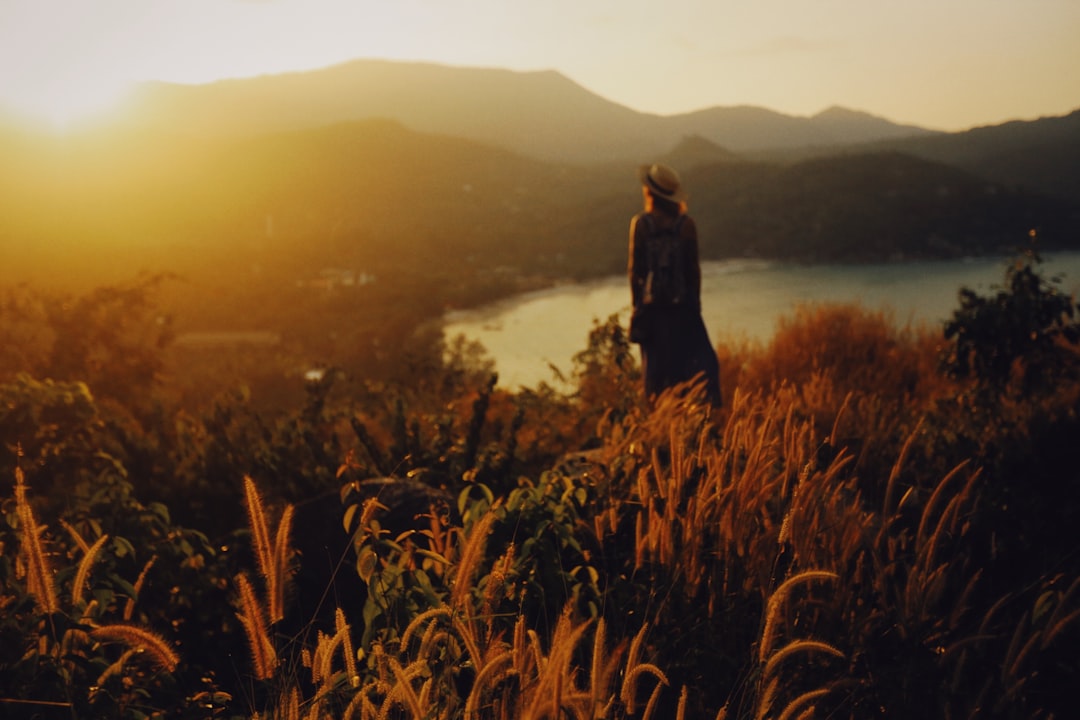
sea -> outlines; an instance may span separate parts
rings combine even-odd
[[[959,289],[966,287],[986,296],[1002,288],[1010,258],[973,258],[952,260],[892,262],[877,264],[802,265],[758,260],[734,260],[706,262],[702,265],[702,313],[713,344],[729,339],[747,339],[767,343],[775,332],[777,321],[801,304],[830,303],[854,303],[870,310],[885,310],[899,327],[916,323],[941,328],[959,307]],[[584,283],[566,284],[512,297],[477,309],[449,312],[443,319],[444,334],[448,340],[459,335],[482,344],[499,373],[499,386],[509,389],[534,388],[543,382],[558,387],[563,385],[554,369],[569,377],[574,355],[584,349],[593,324],[617,314],[625,327],[631,311],[627,278],[621,275]],[[1045,253],[1037,269],[1045,279],[1058,278],[1057,289],[1076,298],[1080,293],[1080,252]]]

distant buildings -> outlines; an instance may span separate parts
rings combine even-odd
[[[297,281],[297,286],[317,289],[330,292],[340,288],[360,287],[376,282],[376,276],[366,272],[340,268],[323,268],[315,278]]]
[[[191,332],[183,333],[177,336],[174,343],[178,347],[194,349],[215,349],[246,346],[251,347],[267,347],[279,345],[282,337],[277,333],[268,331],[208,331],[206,332]]]

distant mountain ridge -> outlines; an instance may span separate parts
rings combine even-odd
[[[827,148],[853,144],[913,137],[929,137],[944,134],[909,125],[900,125],[867,113],[837,107],[833,107],[808,118],[791,116],[751,106],[717,107],[665,119],[678,136],[698,135],[730,150],[741,153],[807,147]]]
[[[193,135],[247,135],[309,128],[348,121],[379,118],[396,120],[416,131],[455,136],[501,147],[547,161],[583,164],[618,161],[636,161],[671,150],[686,136],[698,136],[732,152],[858,143],[938,134],[922,128],[898,124],[868,114],[835,107],[811,117],[796,117],[757,107],[720,107],[669,116],[641,113],[598,96],[555,71],[526,72],[375,60],[358,60],[319,70],[223,81],[195,86],[155,83],[142,86],[125,110],[135,125]]]
[[[120,268],[204,265],[213,252],[232,259],[209,264],[224,274],[226,267],[277,267],[280,277],[331,266],[359,267],[379,272],[404,269],[434,277],[461,297],[507,277],[584,278],[624,271],[626,219],[641,208],[634,167],[645,160],[664,159],[684,172],[707,258],[748,257],[837,262],[975,255],[1007,251],[1036,227],[1044,247],[1080,247],[1080,114],[953,133],[924,132],[843,108],[832,108],[810,118],[794,118],[758,108],[719,108],[666,117],[639,113],[598,97],[555,73],[520,73],[397,63],[359,63],[322,71],[191,86],[147,85],[132,106],[134,122],[63,136],[0,127],[0,257],[6,266],[49,273],[63,263],[113,273]]]
[[[995,126],[985,126],[941,137],[912,138],[877,144],[879,148],[894,150],[961,168],[988,179],[1080,201],[1080,109],[1064,116],[1045,118],[1034,121],[1015,121]]]

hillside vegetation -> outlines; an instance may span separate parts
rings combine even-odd
[[[6,712],[35,717],[520,718],[772,718],[817,717],[1044,718],[1069,716],[1080,635],[1080,545],[1064,528],[1075,527],[1080,391],[1080,331],[1075,306],[1027,255],[1010,267],[1000,288],[986,297],[965,290],[945,331],[895,326],[887,315],[844,305],[794,308],[767,345],[720,341],[725,406],[713,412],[691,385],[644,404],[635,352],[616,320],[598,321],[575,362],[574,392],[498,390],[478,349],[430,336],[423,352],[397,356],[396,375],[312,374],[297,397],[262,407],[252,386],[230,385],[235,369],[216,368],[225,389],[182,396],[177,389],[189,364],[175,362],[151,282],[100,288],[72,298],[24,287],[5,294],[0,314],[7,343],[0,351],[0,496],[0,700]]]
[[[252,305],[329,268],[396,276],[447,291],[439,303],[456,307],[483,302],[526,287],[623,272],[627,218],[640,206],[634,172],[640,163],[668,159],[686,175],[707,259],[751,256],[793,261],[865,261],[1000,253],[1007,240],[1037,227],[1044,247],[1076,247],[1080,239],[1080,113],[952,133],[933,132],[842,108],[831,108],[812,117],[793,117],[753,107],[714,108],[672,116],[641,114],[601,98],[559,75],[371,61],[313,71],[189,86],[150,84],[98,126],[58,137],[0,121],[0,258],[12,279],[79,289],[118,282],[140,272],[173,272],[233,305]],[[182,304],[199,312],[190,325],[201,331],[216,305],[194,292]]]
[[[61,138],[15,134],[0,138],[6,162],[0,168],[0,248],[11,276],[57,287],[87,287],[121,280],[140,272],[174,272],[195,285],[226,296],[271,297],[328,269],[345,269],[437,287],[442,305],[456,307],[484,302],[526,287],[621,273],[625,270],[626,222],[641,204],[632,163],[584,167],[549,163],[459,138],[417,133],[391,121],[369,120],[269,135],[219,138],[105,131]],[[1035,226],[1046,248],[1076,247],[1080,234],[1079,198],[1044,194],[907,154],[877,151],[783,162],[751,161],[690,140],[670,151],[683,168],[706,259],[758,256],[781,260],[857,262],[995,254]],[[183,306],[219,316],[197,292]],[[205,330],[201,316],[190,324]]]

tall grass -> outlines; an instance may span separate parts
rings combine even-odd
[[[998,457],[1024,458],[999,446],[1017,437],[1040,449],[1033,418],[1068,429],[1077,389],[1071,385],[1038,402],[1010,396],[1000,407],[1007,417],[984,424],[933,366],[934,344],[920,330],[892,330],[887,317],[849,309],[802,308],[769,346],[722,347],[726,405],[715,410],[692,383],[644,404],[617,334],[600,338],[622,363],[609,367],[602,352],[587,358],[597,373],[586,394],[547,406],[539,393],[515,403],[486,384],[451,410],[411,423],[399,406],[391,433],[354,433],[376,469],[392,472],[437,463],[441,473],[424,475],[458,493],[455,511],[435,512],[406,529],[391,527],[378,497],[348,506],[343,515],[365,595],[340,597],[331,624],[286,635],[296,556],[293,506],[270,507],[254,481],[240,474],[254,567],[228,569],[235,607],[217,620],[248,645],[249,666],[239,671],[246,695],[229,709],[234,714],[280,718],[771,718],[1059,718],[1072,700],[1059,697],[1080,671],[1074,652],[1080,626],[1080,578],[1067,544],[1028,573],[1005,574],[994,562],[1040,546],[996,521],[1005,510],[990,490],[1008,479]],[[68,704],[94,682],[130,703],[141,688],[183,677],[187,670],[174,642],[130,620],[155,557],[126,566],[136,583],[104,573],[120,539],[91,522],[53,538],[37,523],[18,471],[13,516],[18,541],[17,582],[4,587],[0,607],[33,608],[21,653],[84,678],[66,685]],[[532,467],[550,448],[527,448],[576,434],[591,447],[574,461]],[[232,699],[213,689],[188,695],[218,711]],[[359,483],[348,482],[341,493],[353,503]],[[140,709],[130,704],[111,715],[136,717]],[[186,569],[207,571],[192,558]],[[500,427],[486,429],[493,412]]]
[[[355,631],[342,608],[336,609],[334,634],[318,633],[312,648],[302,648],[299,665],[284,660],[268,627],[266,609],[244,574],[237,576],[241,619],[249,639],[253,677],[275,686],[261,715],[286,718],[381,718],[394,717],[545,718],[566,716],[596,718],[657,718],[660,694],[670,683],[661,668],[646,659],[644,626],[633,638],[609,643],[604,619],[581,619],[568,607],[557,620],[548,638],[529,627],[524,613],[507,623],[498,616],[496,596],[505,594],[513,583],[514,546],[509,546],[489,564],[485,560],[490,530],[500,517],[498,504],[482,514],[455,543],[436,527],[429,535],[428,555],[437,556],[444,570],[447,592],[433,607],[416,615],[396,635],[390,633],[354,650]],[[265,522],[265,511],[253,482],[246,480],[249,522]],[[375,538],[382,536],[369,501],[360,516],[361,531]],[[270,535],[268,527],[250,529],[255,545]],[[403,560],[373,558],[372,562],[386,566]],[[303,678],[294,668],[303,666],[308,674]]]
[[[22,663],[31,665],[31,676],[53,677],[52,691],[47,697],[0,697],[0,706],[19,708],[63,707],[76,716],[81,712],[115,712],[119,717],[140,703],[161,678],[175,672],[182,661],[173,643],[161,634],[130,620],[142,580],[133,585],[121,618],[112,592],[99,592],[93,577],[95,567],[105,554],[111,537],[103,532],[89,544],[70,523],[61,522],[73,542],[73,551],[82,555],[72,568],[54,569],[53,557],[60,554],[49,548],[50,543],[59,546],[58,539],[47,537],[47,528],[37,524],[22,469],[15,468],[14,509],[20,536],[21,577],[25,584],[22,589],[5,581],[0,608],[13,607],[15,619],[21,614],[17,600],[20,590],[33,599],[36,615],[23,635],[13,637],[8,615],[4,614],[6,643],[24,643]],[[66,581],[68,604],[61,603],[61,589]],[[18,666],[8,672],[22,672],[24,668]]]
[[[22,469],[15,468],[15,487],[14,491],[17,515],[22,535],[22,543],[27,589],[36,599],[40,612],[44,615],[50,615],[59,609],[53,570],[42,545],[40,534],[42,530],[37,524],[27,497],[27,490]]]
[[[860,433],[898,450],[891,468],[876,477],[866,477],[884,463],[856,462],[842,428],[846,413],[861,413],[855,389],[839,402],[826,368],[809,367],[801,385],[782,382],[764,391],[734,393],[722,419],[708,416],[695,392],[662,396],[651,414],[608,434],[601,463],[621,471],[611,494],[618,497],[594,531],[616,543],[628,522],[612,514],[632,516],[636,572],[650,569],[692,602],[668,602],[668,608],[701,607],[702,619],[664,617],[664,606],[650,621],[662,627],[693,623],[722,630],[733,622],[711,623],[712,616],[725,615],[760,628],[753,642],[724,646],[745,655],[727,677],[728,717],[802,717],[818,706],[818,711],[863,718],[883,707],[904,717],[927,712],[962,718],[979,711],[979,693],[1017,700],[1023,684],[1055,657],[1053,645],[1077,619],[1069,611],[1070,591],[1054,597],[1056,612],[1037,631],[1025,624],[992,632],[994,614],[1017,599],[989,594],[983,586],[984,550],[993,539],[979,533],[981,469],[962,461],[941,477],[928,476],[924,465],[912,463],[913,447],[926,432],[917,418],[903,442],[872,437],[902,427],[893,420],[860,426]],[[1002,673],[993,683],[971,669],[972,652],[996,653]],[[934,684],[933,677],[951,677],[949,685]],[[677,648],[667,661],[680,663]]]

